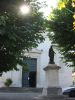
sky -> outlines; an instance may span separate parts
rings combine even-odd
[[[44,12],[44,16],[48,16],[49,15],[51,11],[51,7],[54,7],[55,8],[57,4],[57,0],[37,0],[40,2],[46,1],[47,7],[42,8],[42,9],[40,10]]]

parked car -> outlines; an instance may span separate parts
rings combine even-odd
[[[70,87],[62,89],[62,91],[63,95],[67,95],[69,97],[75,97],[75,87]]]

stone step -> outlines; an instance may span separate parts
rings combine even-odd
[[[15,87],[2,87],[1,89],[0,87],[0,92],[10,92],[14,93],[12,92],[16,93],[14,92],[18,93],[22,92],[20,93],[29,92],[37,92],[42,93],[42,90],[44,89],[40,88],[27,88],[23,87],[25,88]]]

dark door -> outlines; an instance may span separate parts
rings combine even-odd
[[[36,87],[36,71],[31,71],[33,72],[29,72],[29,87]]]
[[[36,87],[36,71],[37,67],[36,69],[37,65],[37,59],[35,58],[31,58],[23,60],[26,62],[24,63],[27,63],[29,71],[27,73],[23,71],[22,72],[22,87]]]

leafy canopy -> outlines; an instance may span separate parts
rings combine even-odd
[[[75,9],[75,8],[73,8],[71,4],[72,4],[72,1],[71,0],[67,0],[69,1],[64,5],[66,6],[62,8],[64,9],[57,9],[59,8],[54,9],[50,16],[50,19],[48,25],[49,33],[48,35],[51,40],[56,44],[58,44],[58,46],[60,50],[62,55],[64,55],[66,63],[67,62],[72,62],[72,65],[69,66],[75,66],[75,30],[73,28],[73,19],[74,21],[73,16]]]
[[[42,35],[42,31],[43,33],[45,29],[44,24],[44,19],[42,15],[43,14],[39,12],[39,7],[40,7],[36,1],[34,3],[34,0],[26,0],[29,2],[25,2],[31,7],[31,11],[30,14],[25,15],[25,16],[20,14],[18,9],[19,5],[25,3],[21,1],[23,0],[8,0],[8,3],[7,0],[3,0],[1,1],[0,2],[1,7],[0,16],[0,72],[7,71],[14,69],[17,69],[16,65],[19,64],[23,65],[22,59],[23,57],[23,53],[28,50],[32,48],[32,47],[36,47],[39,43],[43,41],[44,39]],[[11,9],[10,7],[11,5]]]

